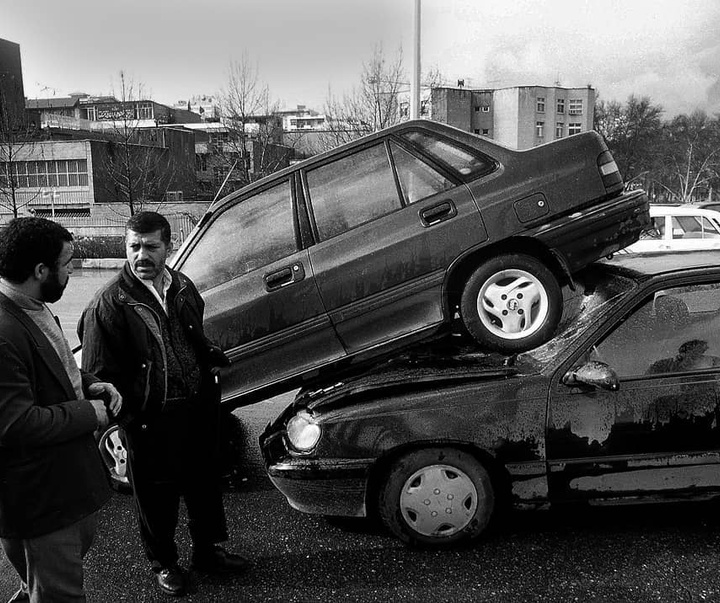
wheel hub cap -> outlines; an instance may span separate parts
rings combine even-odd
[[[432,465],[416,472],[406,481],[401,494],[401,511],[404,519],[414,530],[425,536],[451,536],[466,527],[475,514],[478,504],[477,490],[469,477],[458,469],[447,465]]]

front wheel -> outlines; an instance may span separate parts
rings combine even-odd
[[[495,495],[489,474],[479,462],[469,454],[452,448],[430,448],[413,452],[397,460],[388,473],[378,496],[378,512],[385,526],[394,534],[406,543],[417,546],[446,547],[467,543],[479,536],[489,524],[495,505]]]
[[[509,354],[532,349],[551,338],[561,319],[563,302],[561,287],[553,273],[542,262],[523,254],[508,254],[492,258],[479,266],[468,279],[461,297],[460,312],[464,325],[473,338],[486,349]]]

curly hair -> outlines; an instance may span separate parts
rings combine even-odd
[[[21,283],[33,275],[36,266],[41,263],[54,269],[61,253],[65,242],[71,242],[73,238],[72,234],[60,224],[43,218],[29,217],[12,219],[0,232],[0,275],[12,282]]]
[[[126,230],[131,230],[136,233],[141,234],[145,234],[152,233],[159,230],[161,237],[161,241],[168,245],[171,240],[171,228],[167,219],[159,213],[152,211],[141,211],[136,213],[127,221]]]

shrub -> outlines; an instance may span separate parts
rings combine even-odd
[[[125,248],[124,237],[120,236],[96,236],[94,237],[75,237],[73,241],[74,247],[74,257],[79,259],[100,258],[125,258]]]

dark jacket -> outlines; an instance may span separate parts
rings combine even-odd
[[[92,405],[86,400],[78,400],[64,367],[52,344],[27,314],[4,295],[0,294],[0,428],[0,536],[7,538],[31,538],[64,528],[98,510],[111,496],[109,481],[93,435],[97,427],[97,418]],[[83,388],[98,380],[90,375],[83,374]]]
[[[160,323],[162,309],[156,306],[149,291],[134,275],[126,261],[122,270],[98,292],[83,313],[78,326],[78,332],[82,345],[82,367],[102,380],[112,382],[123,396],[123,408],[117,422],[124,428],[131,430],[150,424],[160,416],[167,400],[167,361]],[[203,329],[204,302],[193,283],[182,273],[171,270],[172,282],[167,294],[167,303],[173,305],[179,321],[198,358],[202,383],[200,397],[207,404],[219,402],[219,387],[212,368],[226,362],[223,353],[206,339]]]

